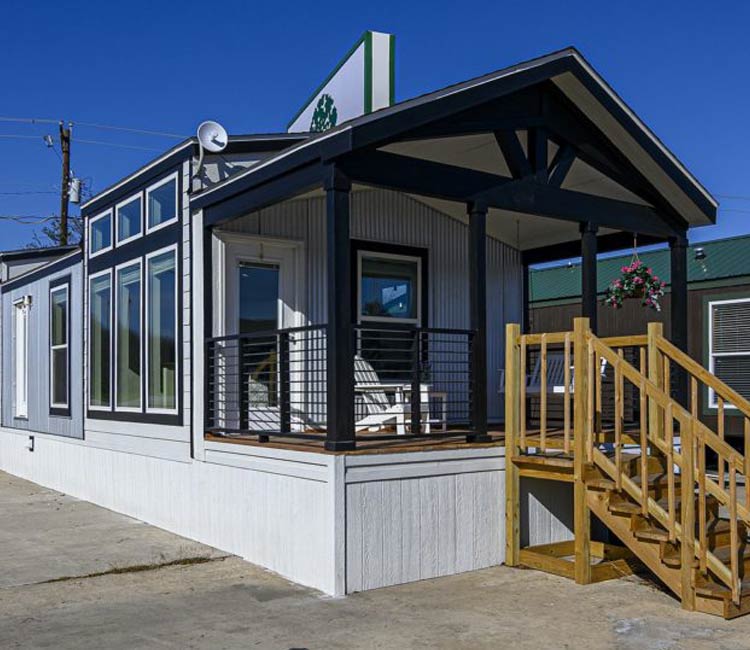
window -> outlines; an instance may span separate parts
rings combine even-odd
[[[116,291],[115,314],[116,323],[115,336],[116,341],[115,376],[115,407],[119,410],[131,410],[140,411],[141,405],[141,263],[139,261],[116,268]]]
[[[31,304],[31,296],[27,296],[14,302],[14,325],[13,329],[14,341],[14,416],[18,418],[28,418],[28,315]]]
[[[147,355],[147,411],[165,413],[176,412],[177,354],[177,250],[174,246],[169,249],[150,254],[146,259],[146,309]]]
[[[745,398],[750,399],[750,298],[715,301],[709,302],[708,308],[709,338],[709,370]],[[711,408],[718,408],[715,392],[709,389],[708,403]]]
[[[177,175],[176,173],[146,190],[146,208],[147,232],[151,232],[167,225],[177,220]]]
[[[50,352],[49,356],[50,376],[50,408],[52,413],[66,414],[69,407],[69,286],[67,282],[50,287]]]
[[[112,248],[112,211],[110,210],[98,216],[93,218],[89,222],[89,256],[92,257],[105,252]]]
[[[122,244],[139,237],[142,231],[142,205],[141,194],[137,196],[129,199],[117,205],[116,211],[117,244]]]
[[[359,251],[359,317],[360,321],[373,320],[391,322],[395,321],[418,324],[420,320],[421,262],[420,258],[398,255]]]
[[[90,349],[89,405],[91,409],[109,409],[111,402],[110,380],[111,374],[111,345],[110,341],[111,319],[111,271],[107,271],[91,276],[90,281],[89,299],[90,303],[89,309],[90,315],[89,329]]]

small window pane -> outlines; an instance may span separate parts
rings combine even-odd
[[[362,266],[361,285],[361,315],[367,317],[392,318],[417,320],[418,315],[417,304],[418,262],[374,257],[363,257],[361,262]]]
[[[118,230],[117,239],[120,242],[140,234],[141,230],[141,202],[140,196],[121,206],[117,210],[117,226]]]
[[[90,402],[92,406],[110,406],[110,370],[111,366],[110,357],[110,309],[111,293],[109,276],[102,276],[91,280],[90,302],[90,348],[91,352],[90,373]]]
[[[67,347],[52,350],[52,404],[56,406],[67,406],[68,402],[68,351]]]
[[[148,192],[147,200],[148,202],[148,224],[149,228],[153,228],[163,223],[170,221],[176,217],[176,178]]]
[[[148,336],[148,400],[147,404],[148,408],[172,410],[176,408],[176,341],[177,334],[176,311],[176,264],[174,252],[171,251],[149,259],[147,272],[148,318],[147,328]]]
[[[241,264],[239,268],[239,277],[240,333],[246,333],[277,330],[278,324],[279,274],[279,267],[274,265],[252,264]]]
[[[54,346],[65,345],[67,342],[67,326],[68,322],[67,313],[68,308],[67,303],[67,288],[63,288],[52,291],[51,296],[51,344]]]
[[[109,248],[111,245],[111,213],[90,223],[90,252],[95,253],[101,250]]]
[[[141,289],[140,264],[118,270],[117,277],[117,312],[116,403],[118,407],[136,408],[140,407],[141,365]]]

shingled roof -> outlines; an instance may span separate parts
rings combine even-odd
[[[688,283],[719,280],[737,277],[750,276],[750,235],[740,236],[692,244],[688,251]],[[531,303],[576,298],[581,295],[581,264],[577,263],[531,270],[529,282],[529,298]],[[631,262],[632,253],[626,254],[599,260],[597,270],[598,292],[603,293],[613,279],[619,277],[621,267]],[[640,253],[639,258],[669,285],[670,281],[669,249],[663,248]],[[703,248],[706,257],[702,261],[694,259],[696,248]]]

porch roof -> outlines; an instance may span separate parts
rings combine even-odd
[[[386,187],[408,193],[459,219],[465,219],[466,202],[483,199],[490,207],[488,232],[526,252],[578,240],[578,222],[595,222],[613,249],[621,244],[615,233],[633,230],[660,239],[683,234],[688,227],[715,223],[717,202],[710,194],[593,69],[577,50],[569,48],[439,90],[349,121],[321,134],[316,134],[191,197],[191,208],[203,210],[207,226],[320,188],[326,167],[335,162],[356,184]]]

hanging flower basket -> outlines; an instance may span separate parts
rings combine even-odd
[[[621,277],[612,281],[605,294],[604,303],[616,309],[622,308],[625,299],[640,299],[643,306],[661,311],[660,299],[664,294],[665,282],[655,275],[650,267],[646,267],[635,254],[633,260],[630,265],[621,267]]]

